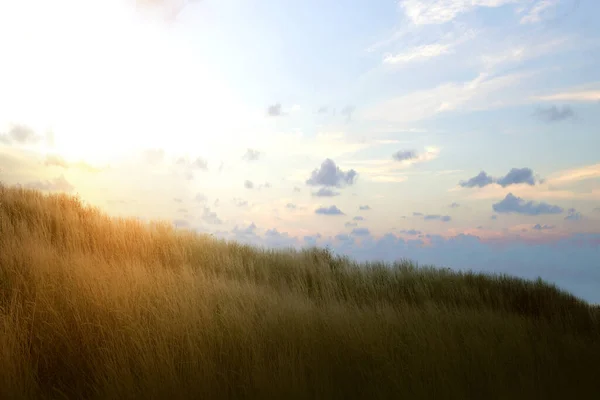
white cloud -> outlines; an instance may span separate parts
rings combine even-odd
[[[451,21],[459,15],[473,10],[478,7],[495,8],[505,5],[517,3],[520,0],[405,0],[400,3],[406,16],[416,25],[439,24]]]
[[[518,83],[535,74],[534,72],[523,72],[497,76],[484,73],[469,81],[459,83],[453,82],[446,83],[430,89],[426,89],[389,99],[368,108],[364,111],[362,116],[366,119],[401,123],[422,120],[440,113],[455,110],[469,111],[489,109],[522,102],[524,98],[510,90]]]
[[[522,43],[522,41],[516,41],[510,44],[505,48],[501,50],[497,50],[490,53],[482,55],[480,59],[484,67],[489,70],[497,67],[503,65],[519,63],[539,57],[543,56],[550,53],[556,53],[565,49],[572,49],[574,44],[570,37],[559,37],[544,41],[539,41],[528,43]]]
[[[551,101],[562,101],[585,102],[600,102],[600,90],[581,90],[579,91],[571,91],[561,92],[549,95],[537,96],[532,97],[534,100]]]
[[[529,10],[526,15],[521,18],[520,23],[523,24],[536,23],[541,21],[544,14],[546,14],[548,10],[557,5],[559,1],[557,0],[541,0],[534,3]]]
[[[407,179],[405,170],[412,165],[429,161],[436,159],[440,153],[440,148],[436,147],[426,147],[424,152],[420,152],[413,158],[404,160],[400,162],[391,158],[386,160],[377,159],[369,160],[347,161],[344,164],[356,169],[360,175],[361,179],[379,182],[402,182]]]
[[[452,53],[452,46],[449,44],[437,44],[431,44],[415,47],[406,52],[393,55],[389,54],[385,56],[383,62],[386,64],[401,64],[437,57],[441,55]]]
[[[548,184],[561,184],[595,178],[600,178],[600,163],[597,164],[561,171],[553,175],[548,178]]]

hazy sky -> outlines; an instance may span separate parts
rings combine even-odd
[[[421,263],[547,278],[589,300],[600,302],[600,57],[600,2],[593,0],[300,0],[174,0],[162,7],[157,0],[138,5],[129,0],[5,0],[0,3],[0,180],[6,183],[72,193],[114,215],[168,220],[181,227],[271,247],[326,245],[362,260],[411,258]]]

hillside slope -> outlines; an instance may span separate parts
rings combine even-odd
[[[386,399],[399,398],[450,399],[559,399],[600,397],[600,315],[598,309],[544,282],[531,282],[505,276],[462,274],[430,268],[415,268],[409,263],[360,265],[318,249],[299,251],[264,251],[175,229],[165,223],[145,224],[133,219],[111,219],[96,209],[84,207],[76,198],[0,186],[0,398],[79,398],[100,399],[161,398]]]

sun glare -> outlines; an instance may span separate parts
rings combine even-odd
[[[0,77],[0,83],[8,89],[8,101],[0,99],[0,105],[11,118],[50,129],[54,132],[55,152],[69,160],[82,160],[93,163],[105,163],[140,149],[160,147],[168,151],[187,151],[191,148],[225,148],[232,135],[244,133],[234,128],[235,124],[227,113],[240,112],[231,94],[208,63],[185,47],[185,42],[162,24],[144,17],[124,1],[85,2],[69,0],[16,2],[0,5],[0,13],[12,18],[0,18],[0,46],[19,61],[15,64],[4,64],[8,71]]]

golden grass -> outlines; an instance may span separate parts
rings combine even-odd
[[[174,229],[164,222],[147,225],[133,219],[111,219],[98,210],[82,206],[76,198],[0,186],[0,398],[175,399],[193,398],[364,399],[503,399],[600,398],[600,322],[598,309],[544,282],[415,267],[407,262],[358,264],[318,249],[299,251],[264,251]]]

